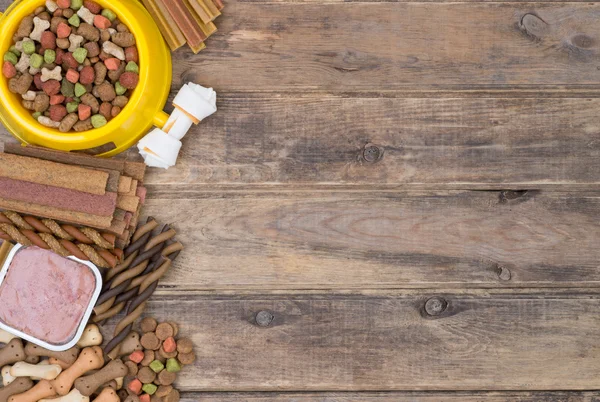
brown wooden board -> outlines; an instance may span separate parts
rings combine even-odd
[[[224,194],[217,192],[191,192],[181,188],[173,194],[162,186],[155,188],[144,208],[144,213],[170,223],[179,231],[178,239],[188,247],[177,261],[175,274],[167,277],[166,284],[183,288],[206,289],[344,289],[412,287],[423,288],[452,286],[471,287],[525,287],[600,286],[600,249],[598,245],[600,198],[597,193],[509,192],[488,191],[416,192],[288,192],[278,193],[244,192]]]
[[[574,293],[459,291],[446,290],[437,292],[429,291],[378,292],[367,295],[272,295],[206,295],[176,291],[163,291],[151,298],[147,314],[178,323],[182,336],[190,336],[196,345],[197,364],[181,370],[176,386],[185,391],[254,391],[463,390],[592,390],[600,388],[600,378],[597,374],[599,351],[596,335],[600,326],[600,298],[597,293]],[[429,316],[425,306],[431,297],[441,297],[447,304],[446,310],[435,316]]]

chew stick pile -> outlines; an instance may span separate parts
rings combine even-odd
[[[114,244],[117,248],[125,248],[136,226],[141,207],[145,200],[146,190],[142,185],[146,166],[142,163],[110,159],[102,159],[87,155],[68,153],[30,146],[24,147],[17,144],[5,144],[4,153],[0,153],[0,209],[57,221],[68,224],[98,229],[104,233],[113,233],[116,237]],[[30,227],[17,228],[21,229],[32,230]],[[37,228],[38,232],[45,232]],[[79,243],[86,244],[85,240]]]
[[[162,34],[172,51],[176,50],[186,44],[196,53],[205,48],[205,40],[217,30],[213,21],[220,15],[224,6],[221,0],[141,0],[156,22]]]

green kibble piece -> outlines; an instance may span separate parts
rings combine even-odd
[[[32,54],[30,58],[30,66],[34,68],[41,68],[44,62],[44,57],[36,53],[37,54]]]
[[[16,45],[15,47],[14,45],[9,48],[9,51],[13,53],[18,57],[22,56],[21,55],[21,51],[19,51],[16,47]]]
[[[143,391],[149,395],[152,395],[157,391],[158,387],[154,384],[144,384],[142,388]]]
[[[115,85],[115,91],[118,96],[125,94],[127,90],[123,85],[122,86],[118,80]]]
[[[61,83],[61,94],[66,97],[73,97],[75,96],[74,89],[74,84],[67,80],[68,79],[63,79]]]
[[[88,52],[87,49],[83,48],[78,48],[73,52],[73,56],[78,63],[80,64],[84,63],[84,62],[87,57]]]
[[[179,372],[182,368],[181,365],[176,358],[169,358],[166,363],[166,369],[168,372],[175,373]]]
[[[116,15],[112,10],[108,9],[103,9],[101,13],[101,15],[110,20],[111,22],[115,20],[117,16]]]
[[[161,361],[157,360],[155,360],[151,362],[149,366],[154,372],[159,373],[164,369],[164,365]]]
[[[98,114],[93,116],[92,115],[91,122],[93,127],[95,128],[99,128],[104,126],[107,124],[107,120],[106,119],[103,115]]]
[[[72,17],[68,19],[69,24],[75,27],[79,27],[81,22],[80,17],[77,15],[79,14],[73,14],[73,16]]]
[[[76,11],[80,9],[83,5],[83,0],[71,0],[71,4],[70,8]]]
[[[76,97],[80,97],[83,95],[87,92],[86,88],[81,84],[80,83],[76,83],[74,87],[74,94]]]
[[[66,104],[66,108],[68,113],[73,113],[77,111],[78,110],[79,102],[77,102],[73,101]]]
[[[32,116],[35,120],[39,120],[37,119],[43,114],[40,112],[36,112],[32,114]]]
[[[56,53],[54,50],[50,49],[46,49],[44,53],[44,59],[45,63],[50,64],[54,63],[56,59]]]
[[[36,47],[34,42],[30,40],[27,40],[22,42],[22,46],[23,52],[27,54],[27,55],[31,55],[36,52]]]
[[[139,67],[136,62],[130,61],[126,66],[126,72],[132,72],[138,74],[139,74]]]
[[[7,61],[14,65],[18,63],[18,56],[11,52],[6,52],[4,55],[3,60],[6,61]]]

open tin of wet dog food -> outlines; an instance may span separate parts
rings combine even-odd
[[[0,328],[44,348],[55,351],[63,351],[75,346],[82,335],[102,288],[102,278],[98,268],[88,261],[83,261],[74,257],[63,257],[51,251],[32,246],[17,245],[12,249],[0,271]]]

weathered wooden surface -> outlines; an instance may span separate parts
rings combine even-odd
[[[181,292],[163,292],[152,299],[149,311],[158,317],[181,322],[181,332],[190,334],[197,345],[199,360],[195,368],[182,371],[178,384],[184,390],[289,391],[354,390],[522,390],[534,389],[591,390],[600,388],[600,378],[597,373],[600,350],[596,339],[600,321],[600,298],[596,292],[579,294],[559,293],[552,295],[536,293],[402,291],[389,293],[376,292],[370,295],[289,295],[275,296],[249,295],[215,296]],[[443,297],[448,307],[438,316],[427,316],[425,304],[430,297]],[[263,310],[274,316],[268,327],[258,325],[270,323],[255,317]]]
[[[167,286],[200,289],[290,289],[428,288],[460,285],[466,287],[521,287],[600,286],[600,264],[599,233],[600,197],[597,193],[509,192],[487,191],[354,193],[346,192],[231,193],[186,191],[182,186],[174,194],[153,185],[152,197],[145,207],[146,213],[172,223],[181,230],[180,240],[192,247],[180,256],[176,273],[162,281]]]
[[[190,79],[219,91],[219,112],[193,130],[184,142],[179,165],[167,172],[152,170],[147,177],[150,193],[145,213],[174,224],[187,248],[150,305],[150,314],[181,323],[182,333],[194,337],[200,353],[197,365],[182,372],[183,401],[410,402],[600,402],[599,302],[600,117],[600,3],[580,1],[454,1],[229,0],[217,32],[198,56],[184,49],[174,53],[174,90]],[[424,302],[437,295],[448,302],[447,310],[435,319],[424,314]],[[262,310],[275,314],[272,326],[259,329],[254,316]],[[472,190],[529,190],[528,193]],[[0,141],[10,137],[0,128]],[[0,10],[10,1],[0,0]]]

